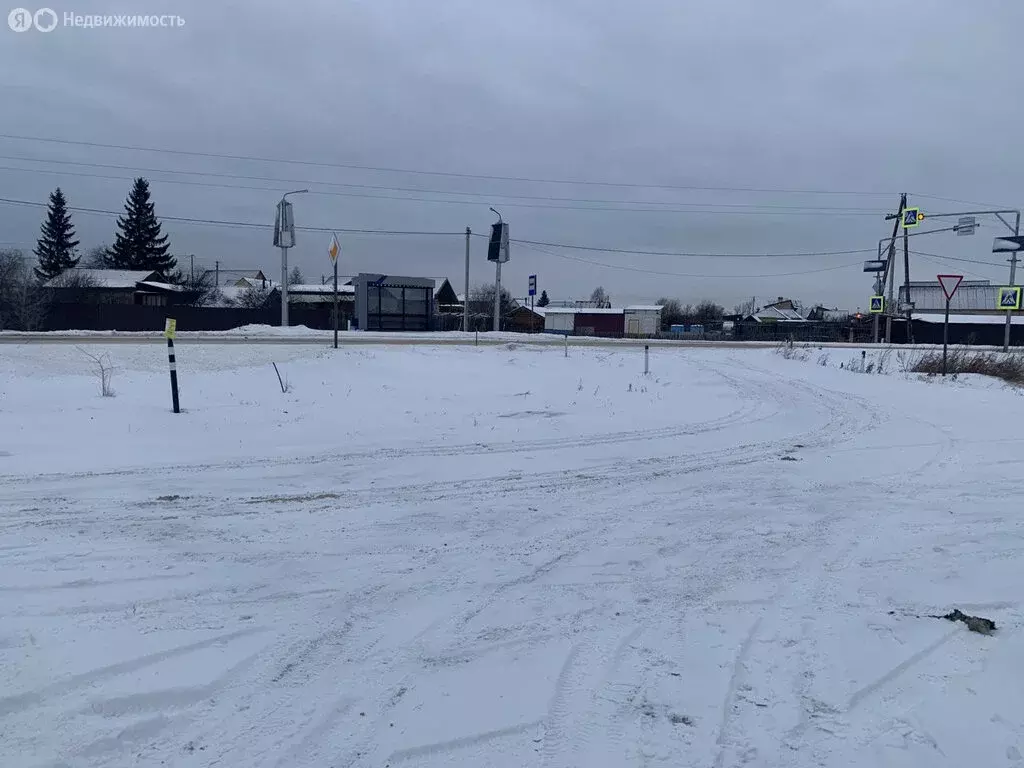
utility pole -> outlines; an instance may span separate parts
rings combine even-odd
[[[907,321],[906,338],[907,344],[912,344],[914,340],[913,334],[912,317],[912,305],[910,287],[909,251],[908,238],[908,230],[904,227],[903,234],[904,266],[905,266],[905,296]],[[906,196],[904,192],[903,198],[905,204]]]
[[[886,271],[885,276],[888,280],[888,288],[885,311],[886,319],[885,340],[888,345],[892,342],[891,332],[892,328],[892,307],[894,296],[894,266],[895,244],[901,221],[903,211],[906,206],[906,194],[901,194],[898,210],[894,218],[894,226],[889,245],[886,263]]]
[[[463,331],[468,333],[469,327],[469,306],[470,284],[470,256],[471,228],[466,226],[465,237],[465,288],[463,318]]]
[[[215,260],[215,285],[220,286],[219,279],[219,260]]]
[[[1010,344],[1011,334],[1012,311],[1008,311],[1006,318],[1003,349],[1004,353],[1008,353]],[[1017,251],[1011,252],[1009,283],[1011,287],[1015,285],[1015,274],[1018,257],[1017,256]],[[1020,218],[1019,210],[1016,214],[1014,232],[1015,237],[1019,236]]]

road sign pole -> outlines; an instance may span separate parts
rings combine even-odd
[[[947,376],[947,361],[948,339],[948,332],[950,308],[950,298],[947,297],[945,304],[944,330],[943,333],[943,376]]]
[[[339,317],[338,288],[338,268],[337,257],[333,261],[333,296],[334,332],[333,343],[334,349],[338,349]]]
[[[1011,336],[1012,311],[1007,311],[1004,335],[1004,341],[1003,352],[1008,354]],[[1009,284],[1012,287],[1015,283],[1015,272],[1017,261],[1017,250],[1011,254]],[[1018,211],[1014,230],[1015,236],[1019,236],[1019,229],[1020,215]]]

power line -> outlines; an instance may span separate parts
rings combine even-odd
[[[945,197],[922,193],[907,193],[911,197],[920,197],[954,203],[971,205],[972,206],[979,206],[985,208],[996,208],[1000,209],[1013,207],[975,201],[965,200]]]
[[[298,230],[327,233],[342,232],[349,234],[384,235],[437,236],[453,236],[464,237],[464,232],[415,231],[399,230],[381,230],[338,227],[296,226]],[[194,224],[240,228],[273,229],[273,225],[264,223],[195,218],[196,217],[161,216],[160,220]],[[124,212],[69,206],[67,210],[82,213],[118,217]],[[0,198],[0,204],[46,208],[48,204],[6,198]]]
[[[573,210],[603,212],[698,214],[757,215],[781,216],[786,215],[805,216],[810,215],[819,216],[822,212],[814,209],[800,210],[730,210],[704,209],[615,207],[584,205],[550,205],[537,203],[501,202],[502,207],[527,208],[546,210]],[[317,190],[312,188],[308,194],[324,196],[470,206],[479,206],[481,202],[470,200],[450,200],[446,199]],[[178,179],[156,179],[161,183],[214,188],[271,192],[278,193],[291,183],[324,183],[296,181],[289,182],[277,187],[257,186],[194,181]],[[133,177],[104,174],[48,169],[35,169],[0,166],[0,171],[9,171],[125,181],[131,181]],[[868,209],[856,210],[828,209],[829,216],[878,216],[882,212],[868,212]],[[502,196],[487,196],[493,200]],[[471,194],[467,193],[445,193],[440,194]]]
[[[968,263],[981,265],[993,268],[1000,268],[1002,265],[984,261],[959,257],[955,257],[935,254],[916,250],[910,250],[913,254],[947,261]]]
[[[938,257],[931,254],[927,254],[916,252],[912,252],[930,262],[942,265],[948,265],[952,262],[947,261],[945,257]],[[991,277],[960,267],[957,268],[959,269],[967,274],[977,277],[988,279]]]
[[[320,161],[301,160],[162,148],[62,139],[11,134],[0,134],[2,139],[128,151],[151,152],[164,154],[252,162],[275,163],[316,167],[458,178],[537,183],[628,188],[793,194],[820,194],[862,196],[888,196],[896,193],[858,190],[838,190],[686,185],[679,185],[605,181],[601,180],[559,179],[464,173]]]
[[[326,181],[310,179],[285,178],[240,174],[141,167],[126,165],[73,161],[11,155],[0,155],[0,160],[74,166],[129,171],[133,173],[155,173],[280,183],[290,185],[309,185],[417,193],[452,195],[491,199],[532,200],[551,202],[565,202],[620,205],[693,206],[713,206],[717,208],[737,209],[739,213],[744,209],[794,210],[804,212],[841,212],[880,215],[885,213],[878,209],[837,206],[783,205],[747,203],[691,203],[675,201],[629,200],[614,199],[563,197],[435,189],[418,187],[403,187]],[[0,170],[35,172],[40,169],[8,168]],[[232,185],[228,188],[253,189],[265,189],[262,187],[247,187]],[[125,178],[97,175],[98,178]],[[43,172],[56,173],[52,168]]]
[[[559,253],[533,245],[525,245],[528,249],[555,257],[610,269],[629,272],[674,277],[715,279],[750,279],[794,276],[820,273],[858,266],[859,262],[812,270],[802,270],[794,272],[759,274],[731,274],[725,275],[693,274],[672,272],[605,263]]]
[[[511,242],[529,246],[551,247],[575,250],[632,255],[647,255],[681,257],[726,258],[771,258],[812,257],[846,255],[865,253],[874,253],[875,249],[871,248],[819,251],[768,253],[719,253],[697,252],[674,252],[613,248],[517,239],[511,239]],[[488,237],[484,234],[474,233],[475,236]]]
[[[857,249],[779,253],[729,253],[673,252],[615,248],[515,239],[510,241],[525,246],[544,246],[567,249],[630,255],[643,255],[702,258],[777,258],[830,256],[874,252],[874,249]],[[465,236],[465,232],[416,231],[359,229],[334,226],[330,227],[316,226],[298,226],[300,230],[318,232],[342,232],[351,234],[432,236]],[[263,223],[160,215],[161,220],[203,225],[243,228],[272,229],[274,225]],[[124,212],[73,206],[68,206],[68,210],[81,213],[118,217]],[[0,204],[45,208],[48,204],[0,197]],[[481,233],[473,233],[474,237],[489,237]]]

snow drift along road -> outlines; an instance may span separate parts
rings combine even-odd
[[[179,354],[184,414],[170,414],[162,349],[141,346],[102,347],[118,365],[114,398],[100,398],[85,357],[71,347],[5,347],[0,403],[0,764],[31,766],[588,766],[1001,766],[1022,756],[1021,524],[1015,511],[1024,441],[995,427],[1022,402],[1012,390],[868,376],[781,358],[768,351],[658,350],[647,378],[636,350],[514,348],[349,348],[184,346]],[[919,616],[955,607],[993,617],[1001,629],[990,638]],[[292,389],[282,395],[269,361],[277,360]]]

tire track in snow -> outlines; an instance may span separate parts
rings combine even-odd
[[[601,633],[577,642],[568,655],[559,673],[547,716],[544,721],[543,765],[561,768],[581,768],[597,764],[611,753],[620,754],[624,739],[621,726],[608,707],[600,703],[608,685],[620,665],[626,649],[641,633],[642,627],[635,627],[618,639],[609,633]]]
[[[418,457],[454,457],[483,454],[500,455],[571,449],[596,445],[612,445],[700,435],[740,423],[752,423],[751,417],[759,409],[772,403],[755,395],[754,401],[747,401],[734,411],[714,419],[667,427],[562,438],[544,438],[527,442],[492,443],[480,442],[444,446],[423,445],[400,448],[380,448],[344,453],[321,453],[309,456],[276,457],[270,458],[256,457],[240,460],[168,467],[150,466],[96,472],[44,473],[25,475],[0,475],[0,483],[7,484],[42,482],[53,480],[86,479],[126,476],[155,476],[184,473],[197,473],[269,466],[277,467],[348,463],[346,467],[376,463],[385,460],[397,460]],[[770,418],[776,410],[752,420],[758,421]]]
[[[752,646],[761,626],[763,617],[759,617],[754,623],[741,644],[733,665],[722,709],[722,717],[716,742],[719,750],[714,764],[715,768],[723,768],[727,753],[731,747],[738,746],[731,743],[731,727],[736,715],[737,701],[737,695],[745,674],[744,668]],[[743,763],[749,762],[749,759],[743,759]]]
[[[139,657],[78,674],[38,689],[0,698],[0,715],[8,715],[32,706],[39,706],[53,696],[59,696],[80,688],[87,687],[104,680],[144,669],[164,661],[265,631],[263,627],[254,627],[227,633],[210,638]]]

